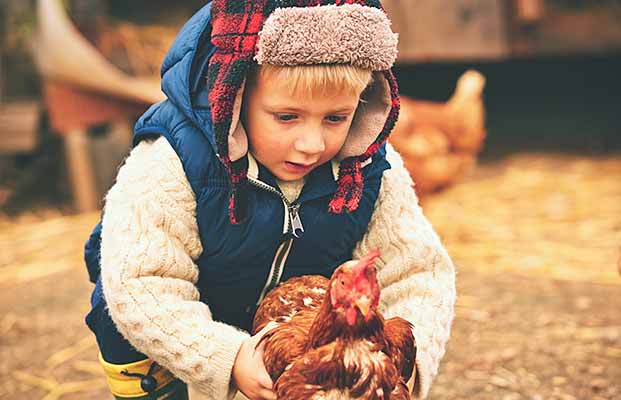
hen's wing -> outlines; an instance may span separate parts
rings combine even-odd
[[[343,367],[342,360],[335,356],[335,352],[338,355],[337,342],[332,343],[310,351],[299,358],[292,364],[288,366],[275,383],[274,389],[279,400],[308,400],[319,394],[327,388],[332,388],[337,386],[337,377]]]
[[[275,384],[275,390],[279,400],[305,400],[314,398],[335,399],[350,398],[360,400],[388,400],[400,380],[397,370],[387,355],[381,351],[381,345],[367,341],[344,341],[339,339],[335,341],[308,352],[287,367]]]
[[[413,327],[412,324],[400,317],[395,317],[385,321],[384,330],[388,348],[388,353],[404,381],[408,382],[412,376],[416,354],[416,343],[412,331]]]
[[[302,311],[297,314],[289,321],[277,326],[265,334],[258,343],[258,345],[265,343],[263,358],[264,363],[270,376],[274,382],[278,379],[286,367],[303,354],[308,340],[308,332],[314,320],[316,313],[312,311]]]
[[[280,323],[288,321],[292,316],[301,311],[306,310],[316,310],[321,304],[325,296],[329,280],[323,276],[317,275],[309,275],[305,276],[292,278],[270,291],[265,297],[261,303],[255,314],[253,326],[253,334],[259,331],[271,321]]]

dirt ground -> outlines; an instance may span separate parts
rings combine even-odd
[[[621,157],[607,159],[533,154],[517,156],[483,165],[463,183],[424,201],[424,210],[445,242],[458,270],[458,299],[453,334],[429,399],[621,399],[621,280],[617,271],[618,246],[621,242]],[[0,218],[0,399],[110,399],[96,356],[95,341],[83,322],[92,288],[81,260],[81,247],[98,215],[62,216],[54,211],[10,221]]]

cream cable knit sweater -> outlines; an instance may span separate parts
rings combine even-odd
[[[202,252],[195,216],[196,201],[177,155],[163,137],[151,142],[142,142],[133,150],[118,174],[116,183],[107,195],[103,223],[101,259],[103,289],[111,316],[120,332],[139,350],[183,380],[193,385],[210,399],[230,398],[236,393],[230,379],[236,353],[248,334],[231,326],[212,320],[208,306],[200,301],[197,289],[198,269],[194,262]],[[397,315],[412,321],[417,345],[417,381],[413,394],[423,399],[428,393],[450,334],[456,296],[454,267],[434,230],[424,216],[411,186],[412,182],[399,155],[389,146],[388,159],[393,168],[385,171],[379,197],[367,232],[354,251],[354,258],[359,258],[372,249],[381,248],[381,257],[377,262],[382,293],[381,310],[387,318]],[[280,183],[283,193],[292,200],[298,197],[303,182]]]

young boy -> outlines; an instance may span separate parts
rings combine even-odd
[[[386,317],[400,316],[413,323],[416,342],[416,377],[412,382],[414,397],[426,397],[449,337],[455,299],[455,274],[453,264],[417,203],[411,180],[398,154],[385,142],[398,116],[397,86],[390,69],[396,57],[396,36],[377,0],[215,0],[197,13],[182,29],[162,66],[162,86],[169,99],[152,107],[137,123],[133,148],[107,197],[101,228],[100,276],[98,272],[98,230],[87,243],[87,261],[96,285],[87,322],[95,334],[110,387],[116,398],[187,398],[187,382],[212,399],[231,398],[238,389],[251,399],[275,399],[271,381],[255,346],[264,332],[248,335],[256,305],[272,287],[296,275],[321,274],[329,277],[339,264],[378,248],[382,254],[376,264],[382,289],[380,309]]]

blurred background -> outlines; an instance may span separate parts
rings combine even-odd
[[[400,56],[395,70],[403,97],[401,118],[390,140],[405,158],[424,209],[454,259],[458,272],[458,302],[453,334],[430,399],[621,399],[621,258],[621,0],[386,0],[382,1],[400,37]],[[109,399],[94,340],[83,322],[92,288],[82,261],[82,245],[99,217],[103,199],[130,147],[133,123],[150,104],[164,98],[159,89],[159,66],[180,25],[206,2],[202,0],[152,1],[92,0],[3,0],[0,4],[0,399]]]

